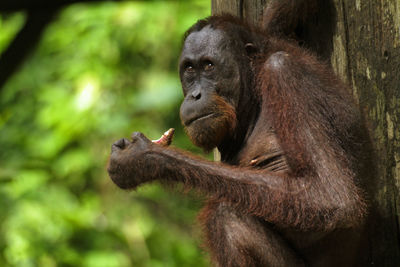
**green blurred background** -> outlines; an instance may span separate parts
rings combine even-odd
[[[38,46],[19,71],[10,79],[0,93],[0,266],[208,266],[207,256],[201,249],[201,232],[195,218],[203,200],[192,193],[183,194],[181,189],[165,189],[156,183],[142,187],[135,192],[121,191],[109,179],[106,172],[106,163],[112,142],[122,137],[129,137],[132,131],[141,131],[151,139],[157,139],[168,128],[173,127],[177,130],[173,145],[197,153],[201,153],[190,142],[183,132],[178,116],[179,106],[182,96],[177,69],[180,46],[184,31],[198,19],[210,15],[210,1],[181,1],[130,2],[87,4],[77,4],[65,8],[46,30]],[[0,53],[4,51],[27,19],[24,13],[0,14]]]

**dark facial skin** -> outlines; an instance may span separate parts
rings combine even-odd
[[[197,145],[207,150],[219,145],[221,141],[233,132],[236,126],[236,116],[235,116],[240,90],[240,75],[238,65],[230,51],[229,44],[224,32],[206,27],[200,31],[192,33],[188,36],[184,44],[180,60],[179,70],[184,96],[185,97],[180,110],[180,116],[183,124],[191,140]]]

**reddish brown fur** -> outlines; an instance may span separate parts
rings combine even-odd
[[[336,19],[336,11],[333,1],[329,0],[297,0],[293,1],[279,0],[274,0],[269,6],[263,14],[263,20],[260,26],[262,27],[265,33],[283,39],[290,39],[294,40],[303,46],[317,53],[318,56],[328,61],[333,50],[332,41],[332,36],[335,31]]]
[[[199,126],[194,127],[190,126],[185,127],[185,131],[190,138],[193,143],[198,146],[203,148],[207,151],[213,148],[222,142],[223,138],[232,134],[236,127],[237,121],[235,109],[232,105],[228,103],[221,97],[216,94],[212,95],[212,105],[209,107],[210,111],[215,111],[216,117],[212,118],[212,122],[207,124],[207,128]]]

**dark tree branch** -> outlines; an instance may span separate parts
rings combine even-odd
[[[52,9],[46,8],[42,10],[33,11],[29,11],[28,13],[26,22],[24,26],[20,31],[4,53],[0,55],[0,90],[4,85],[8,78],[16,71],[39,41],[42,33],[48,24],[52,19],[56,13],[57,13],[58,9]]]

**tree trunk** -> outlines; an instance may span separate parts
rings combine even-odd
[[[399,197],[400,181],[400,40],[400,0],[363,1],[359,0],[333,0],[335,6],[337,19],[336,32],[333,37],[333,52],[331,56],[332,65],[338,75],[351,85],[354,97],[362,110],[370,127],[376,153],[376,162],[379,172],[373,184],[375,190],[371,200],[378,204],[380,213],[385,219],[370,227],[369,231],[373,246],[370,251],[364,251],[369,254],[371,264],[378,266],[395,266],[400,264],[400,201]],[[259,22],[264,8],[268,0],[212,0],[212,14],[229,13],[235,15],[255,24]]]

